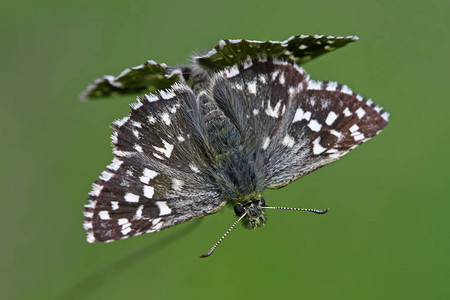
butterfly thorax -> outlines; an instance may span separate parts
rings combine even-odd
[[[260,194],[264,186],[264,157],[256,143],[250,143],[253,139],[248,135],[255,136],[248,130],[243,131],[241,127],[232,122],[208,95],[204,94],[199,97],[204,117],[204,128],[208,146],[209,168],[209,173],[215,183],[220,189],[225,200],[233,205],[249,203],[260,198]]]

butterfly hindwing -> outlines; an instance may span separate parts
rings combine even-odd
[[[246,61],[250,58],[255,58],[267,56],[277,58],[294,60],[299,65],[323,54],[337,49],[357,40],[358,38],[354,36],[341,37],[318,35],[296,35],[284,41],[258,41],[242,39],[229,39],[221,40],[218,45],[211,50],[205,55],[194,57],[194,62],[206,70],[221,70]]]
[[[354,36],[341,37],[318,35],[296,35],[284,41],[260,41],[241,39],[229,39],[221,40],[217,46],[210,50],[207,54],[193,57],[194,67],[169,67],[165,64],[159,64],[152,60],[148,60],[144,64],[124,70],[118,76],[106,75],[97,79],[82,92],[80,96],[81,100],[100,98],[115,95],[145,93],[167,88],[177,81],[188,80],[191,85],[206,79],[208,72],[222,70],[244,62],[251,58],[257,58],[266,56],[290,60],[300,64],[304,63],[323,54],[342,47],[359,39]],[[204,70],[203,72],[192,72],[197,69]]]
[[[144,64],[124,70],[118,76],[106,75],[97,79],[84,90],[80,95],[80,99],[84,100],[89,99],[94,99],[114,95],[153,92],[158,89],[164,89],[169,87],[178,80],[181,80],[181,69],[177,68],[169,68],[164,64],[159,64],[152,60],[148,60]]]

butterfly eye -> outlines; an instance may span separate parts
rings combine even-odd
[[[260,206],[265,206],[266,205],[265,202],[264,198],[261,197],[259,201]]]
[[[237,216],[241,216],[245,213],[245,209],[240,205],[238,204],[234,206],[234,210]]]

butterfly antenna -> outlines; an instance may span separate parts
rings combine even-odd
[[[200,256],[202,258],[208,257],[209,256],[214,252],[217,247],[223,240],[233,229],[243,218],[247,213],[246,211],[238,220],[234,222],[234,223],[225,233],[211,249],[206,253]]]
[[[327,212],[328,212],[329,209],[327,208],[323,210],[312,209],[298,208],[279,207],[270,207],[264,206],[261,208],[268,209],[279,209],[290,210],[303,211],[312,212],[318,214],[323,214]]]

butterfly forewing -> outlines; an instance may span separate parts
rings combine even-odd
[[[266,179],[267,187],[272,188],[281,187],[298,178],[318,168],[336,160],[360,144],[368,140],[380,132],[387,124],[389,114],[372,102],[351,91],[347,86],[343,86],[334,82],[319,82],[308,80],[295,97],[295,106],[286,120],[289,126],[281,142],[284,147],[281,155],[271,154],[272,158],[268,168],[270,176]],[[289,160],[289,164],[282,163]]]
[[[196,101],[188,86],[176,85],[172,90],[161,91],[156,95],[148,95],[132,106],[131,115],[114,123],[115,133],[112,138],[114,144],[116,157],[95,183],[89,195],[89,203],[85,208],[85,228],[88,233],[88,242],[116,240],[146,232],[154,232],[194,218],[215,212],[221,207],[224,201],[221,197],[216,186],[203,176],[202,169],[201,153],[196,153],[196,148],[192,143],[186,118],[190,113],[185,110],[187,101]]]
[[[332,82],[319,82],[311,80],[304,70],[292,63],[281,60],[252,59],[245,62],[240,68],[234,67],[219,73],[221,77],[226,78],[239,96],[248,124],[257,137],[257,142],[265,153],[265,166],[267,174],[265,182],[267,188],[278,188],[322,166],[334,161],[363,142],[374,136],[387,124],[388,114],[370,100],[365,99],[353,92],[348,87]]]

